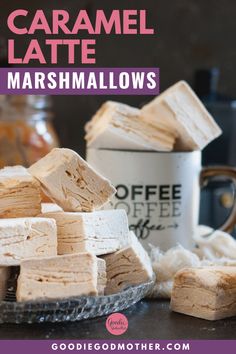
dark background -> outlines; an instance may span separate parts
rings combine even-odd
[[[70,29],[80,9],[86,9],[93,22],[96,9],[103,8],[108,15],[114,9],[146,9],[148,14],[148,27],[153,27],[156,33],[152,36],[128,35],[124,36],[109,35],[91,36],[81,33],[79,38],[96,38],[96,67],[160,67],[160,86],[162,91],[179,80],[184,79],[194,87],[194,75],[196,70],[217,67],[220,73],[218,88],[221,100],[207,100],[205,104],[223,130],[223,135],[208,146],[203,152],[203,165],[216,164],[224,164],[236,166],[236,102],[229,101],[229,97],[236,98],[235,66],[236,60],[236,0],[137,0],[133,1],[121,0],[64,0],[60,1],[50,0],[24,0],[20,1],[12,0],[1,0],[0,43],[0,61],[4,56],[4,47],[7,48],[7,39],[15,37],[7,28],[7,17],[13,10],[21,8],[29,10],[29,17],[23,21],[22,25],[30,25],[36,9],[43,9],[50,24],[52,9],[66,9],[70,14],[71,18]],[[70,147],[85,157],[84,125],[96,111],[105,100],[111,99],[123,102],[138,107],[149,101],[153,97],[141,96],[54,96],[53,100],[54,122],[62,147]],[[202,202],[200,222],[218,228],[226,218],[230,211],[230,206],[226,206],[220,197],[225,195],[227,201],[232,192],[232,187],[229,182],[209,185],[202,195]],[[23,57],[29,41],[33,38],[37,38],[47,59],[49,58],[49,47],[45,47],[44,43],[46,36],[38,30],[35,36],[16,36],[16,54]],[[67,67],[67,52],[60,52],[58,67]],[[40,66],[37,62],[31,62],[31,66]],[[80,57],[78,57],[78,68],[80,65]],[[62,33],[58,38],[64,38]]]
[[[86,8],[92,15],[98,7],[109,10],[119,8],[126,8],[147,9],[149,14],[149,25],[154,26],[157,32],[155,36],[136,37],[132,36],[102,36],[97,39],[97,67],[160,67],[161,73],[161,91],[181,79],[186,79],[192,86],[195,69],[218,67],[221,73],[219,84],[219,90],[223,95],[236,97],[235,65],[236,61],[236,0],[230,0],[102,0],[65,0],[61,1],[49,0],[1,0],[0,27],[0,38],[12,38],[6,27],[6,17],[13,9],[20,8],[33,10],[42,8],[50,16],[50,11],[56,8],[69,10],[74,16],[79,9]],[[127,338],[175,338],[230,339],[235,337],[235,320],[220,321],[212,323],[197,319],[169,313],[167,303],[157,302],[150,303],[142,302],[128,310],[126,314],[130,322],[130,328],[127,334]],[[83,155],[85,151],[84,134],[83,128],[84,124],[105,100],[112,98],[139,107],[152,97],[137,96],[115,97],[93,96],[53,96],[55,118],[54,122],[62,145],[76,150]],[[66,324],[23,326],[3,325],[0,329],[0,338],[79,338],[104,338],[109,335],[105,331],[104,318],[77,323]],[[213,193],[210,188],[204,195],[201,222],[217,226],[228,213],[219,202],[219,195],[227,191],[223,185],[221,192]],[[227,121],[225,126],[224,135],[222,142],[235,141],[235,130],[231,129],[231,121]],[[229,156],[224,144],[219,143],[216,147],[212,144],[215,155]],[[25,45],[29,38],[24,36],[17,39],[19,53],[23,53]],[[60,66],[66,66],[66,58],[62,55],[60,59]],[[153,318],[162,319],[154,323]],[[234,143],[232,149],[236,150]]]
[[[50,16],[51,9],[68,9],[72,15],[76,15],[79,9],[86,8],[92,16],[96,8],[106,9],[108,14],[112,9],[124,8],[148,9],[148,25],[154,27],[157,35],[151,36],[105,36],[97,37],[96,53],[97,61],[97,66],[102,67],[149,67],[156,66],[161,68],[161,91],[180,79],[184,79],[193,84],[193,77],[195,69],[204,68],[219,67],[221,73],[219,85],[219,91],[226,95],[236,96],[235,64],[236,60],[236,0],[138,0],[134,1],[114,0],[104,0],[100,2],[93,0],[74,0],[60,1],[36,0],[10,1],[1,0],[1,21],[0,26],[1,36],[7,38],[13,38],[13,35],[9,33],[5,24],[7,16],[12,10],[18,8],[29,9],[33,13],[35,9],[43,9]],[[102,102],[109,98],[128,103],[135,106],[140,106],[151,97],[134,96],[118,97],[90,96],[84,97],[80,96],[58,96],[53,98],[54,102],[55,121],[54,122],[59,135],[62,146],[71,147],[84,155],[85,147],[83,139],[83,128],[84,124],[98,108]],[[24,52],[25,45],[28,40],[27,36],[17,36],[18,52]],[[60,59],[60,66],[66,66],[66,57],[62,55]]]

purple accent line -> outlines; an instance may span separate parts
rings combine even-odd
[[[4,340],[0,341],[0,352],[6,354],[15,354],[17,353],[32,354],[73,353],[88,353],[92,354],[111,353],[117,354],[126,353],[157,353],[159,352],[164,354],[168,353],[189,354],[197,354],[201,353],[218,354],[226,353],[229,354],[235,354],[236,346],[236,340],[166,340],[120,340],[115,339],[113,340],[52,340],[27,340],[23,341],[15,340]],[[62,343],[64,350],[53,350],[52,346],[57,349]],[[124,345],[124,350],[118,350],[117,344]],[[100,349],[104,344],[108,349],[104,350]],[[137,349],[132,349],[132,347],[137,346]],[[83,345],[87,345],[85,349],[83,349]],[[141,345],[143,345],[143,350],[141,349]],[[145,344],[148,348],[144,348]],[[71,349],[68,349],[69,344]],[[72,348],[74,344],[75,349]],[[79,349],[76,348],[77,344]]]
[[[64,95],[159,95],[159,68],[70,68],[47,68],[43,67],[37,68],[27,68],[0,68],[0,94],[13,94]],[[9,79],[12,75],[17,78],[14,84],[9,84]],[[63,78],[66,78],[68,86],[63,85]],[[137,77],[141,78],[137,86]],[[29,86],[22,86],[28,82]],[[38,81],[38,75],[42,80]]]

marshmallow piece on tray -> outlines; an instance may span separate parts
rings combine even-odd
[[[18,301],[51,300],[65,298],[83,296],[81,295],[92,296],[96,296],[101,288],[101,283],[98,290],[98,261],[95,255],[87,253],[82,253],[80,254],[68,255],[46,258],[27,260],[22,261],[20,269],[20,274],[18,278],[17,291],[16,295]]]
[[[13,167],[6,167],[0,170],[0,218],[5,218],[24,217],[35,216],[39,214],[41,209],[41,197],[40,186],[39,182],[28,173],[27,169],[21,166],[15,166]]]
[[[46,195],[66,211],[90,211],[101,208],[105,204],[106,204],[115,193],[115,189],[107,179],[100,175],[91,167],[75,152],[69,149],[63,149],[55,148],[50,153],[34,164],[29,169],[30,173],[41,182],[42,188]]]
[[[85,138],[87,142],[87,146],[91,148],[106,148],[125,149],[146,150],[171,151],[175,142],[176,134],[172,131],[167,130],[165,123],[161,122],[157,125],[154,126],[143,120],[140,114],[140,110],[121,103],[109,101],[104,103],[92,119],[87,124],[85,128],[86,132]]]
[[[222,132],[220,128],[216,123],[213,118],[188,84],[184,81],[181,81],[172,86],[141,109],[141,113],[145,120],[150,123],[157,126],[164,121],[169,126],[169,130],[177,132],[178,136],[175,146],[175,150],[184,151],[201,150],[213,140],[219,136]]]
[[[118,250],[128,243],[129,232],[127,215],[125,211],[120,209],[121,210],[108,210],[96,211],[88,213],[81,213],[77,212],[73,213],[69,212],[62,212],[48,213],[41,215],[48,218],[52,218],[56,221],[58,233],[58,254],[71,254],[81,252],[91,252],[97,255],[101,255],[111,253]]]
[[[7,284],[8,279],[10,274],[10,267],[0,267],[0,301],[4,300],[6,294]]]
[[[171,299],[171,308],[173,311],[208,320],[216,320],[234,316],[236,315],[236,267],[223,267],[211,266],[213,267],[192,268],[188,268],[181,270],[176,274]]]
[[[0,219],[0,266],[12,266],[19,265],[22,259],[27,258],[32,258],[44,256],[53,256],[57,254],[57,245],[56,224],[53,219],[40,218],[36,217],[34,218]]]
[[[150,259],[147,253],[142,246],[133,232],[130,232],[130,245],[112,254],[107,255],[102,258],[106,260],[107,280],[107,286],[105,290],[105,294],[111,294],[119,292],[128,287],[128,286],[140,284],[151,280],[153,276],[153,272]]]

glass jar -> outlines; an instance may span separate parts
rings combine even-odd
[[[21,165],[28,167],[49,152],[53,148],[59,145],[58,139],[52,123],[51,102],[49,96],[20,95],[22,96],[2,96],[0,102],[0,167],[15,165]]]

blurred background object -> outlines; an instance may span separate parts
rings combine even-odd
[[[197,0],[180,0],[176,1],[170,0],[139,0],[127,2],[127,0],[103,0],[102,7],[109,13],[114,9],[143,9],[144,5],[148,15],[148,25],[154,27],[156,32],[155,36],[126,36],[102,35],[96,38],[96,67],[160,67],[161,77],[161,92],[178,80],[185,79],[194,87],[194,73],[199,69],[210,69],[216,67],[221,71],[218,80],[218,91],[225,97],[236,97],[236,81],[235,76],[236,48],[235,44],[236,24],[236,0]],[[84,132],[83,126],[105,100],[111,99],[123,102],[138,107],[149,101],[152,97],[140,96],[56,96],[52,98],[56,118],[55,125],[62,145],[74,149],[84,156],[85,152]],[[94,0],[67,0],[66,4],[44,1],[21,0],[21,8],[29,9],[30,14],[34,14],[36,9],[43,9],[50,22],[51,18],[51,11],[56,8],[67,9],[71,15],[71,24],[80,9],[86,9],[92,18],[96,10],[101,7],[101,3]],[[19,7],[19,1],[13,0],[4,4],[1,10],[1,37],[16,39],[16,53],[21,57],[24,53],[31,36],[16,36],[10,32],[4,24],[10,12]],[[42,31],[38,31],[37,35],[45,53],[49,55],[51,50],[43,45],[45,38]],[[61,51],[58,66],[64,67],[68,65],[66,52]],[[23,21],[29,26],[32,20],[32,15]],[[214,155],[227,154],[223,149],[216,151]],[[82,32],[79,37],[84,38],[94,37]],[[32,61],[31,66],[38,66],[38,62]],[[60,33],[60,38],[64,39],[64,35]]]
[[[219,89],[220,69],[216,67],[214,68],[196,70],[194,78],[194,88],[196,92],[215,119],[217,123],[221,128],[223,132],[221,136],[206,147],[203,152],[203,165],[229,165],[236,166],[236,101],[233,97],[219,93]],[[203,224],[208,224],[212,225],[216,228],[225,220],[226,220],[233,206],[234,194],[233,186],[227,181],[220,181],[214,180],[204,190],[202,194],[202,203],[200,219]]]
[[[19,95],[21,96],[5,96],[0,98],[0,167],[15,165],[21,165],[28,167],[49,152],[53,148],[59,145],[57,136],[52,124],[51,100],[49,96]]]
[[[236,131],[236,97],[220,94],[218,85],[220,77],[220,69],[216,67],[215,68],[196,70],[194,78],[194,90],[215,119],[217,123],[221,128],[223,132],[221,136],[206,147],[203,152],[203,165],[216,164],[223,164],[236,165],[235,135]]]

